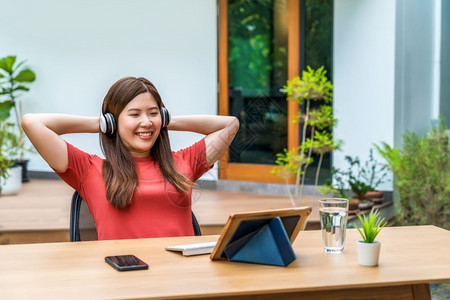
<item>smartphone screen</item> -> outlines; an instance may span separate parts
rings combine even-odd
[[[120,271],[140,270],[147,269],[148,269],[148,264],[133,255],[122,255],[118,256],[109,256],[105,257],[105,261],[111,265],[111,266]]]

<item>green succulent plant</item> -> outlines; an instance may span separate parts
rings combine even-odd
[[[362,226],[362,230],[358,227],[356,227],[363,239],[365,243],[373,243],[377,235],[378,235],[382,228],[386,226],[387,222],[384,221],[384,218],[379,218],[379,210],[371,210],[369,214],[361,216],[360,214],[356,214],[360,221]]]

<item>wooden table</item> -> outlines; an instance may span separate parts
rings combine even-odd
[[[297,258],[287,268],[223,261],[210,261],[208,255],[184,257],[178,253],[165,251],[164,246],[186,243],[217,240],[217,236],[188,237],[174,238],[38,244],[0,246],[1,265],[0,270],[0,297],[6,299],[193,299],[205,298],[218,299],[246,299],[253,297],[260,299],[322,299],[352,299],[356,295],[361,299],[430,299],[428,283],[450,281],[450,232],[433,226],[414,227],[391,227],[383,229],[379,236],[382,243],[379,267],[365,267],[358,265],[355,242],[360,237],[355,229],[348,229],[345,251],[341,254],[324,254],[320,231],[302,231],[293,245]],[[124,272],[118,272],[103,261],[106,255],[134,254],[151,265],[148,270]]]

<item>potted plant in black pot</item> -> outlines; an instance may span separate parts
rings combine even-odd
[[[22,106],[22,102],[19,96],[25,92],[29,91],[28,85],[36,79],[35,73],[31,69],[24,66],[25,61],[17,62],[16,56],[8,56],[0,59],[0,120],[5,121],[9,119],[11,115],[11,111],[13,111],[16,128],[19,144],[18,143],[19,151],[18,159],[14,162],[22,166],[22,181],[24,182],[29,181],[27,170],[27,165],[28,161],[24,157],[25,150],[24,134],[20,125],[20,121],[23,114]]]

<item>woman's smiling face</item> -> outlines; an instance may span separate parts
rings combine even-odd
[[[118,120],[118,133],[122,141],[133,157],[146,157],[150,156],[150,151],[159,136],[161,127],[161,121],[160,110],[152,94],[148,92],[145,93],[141,93],[128,103],[119,115]]]

